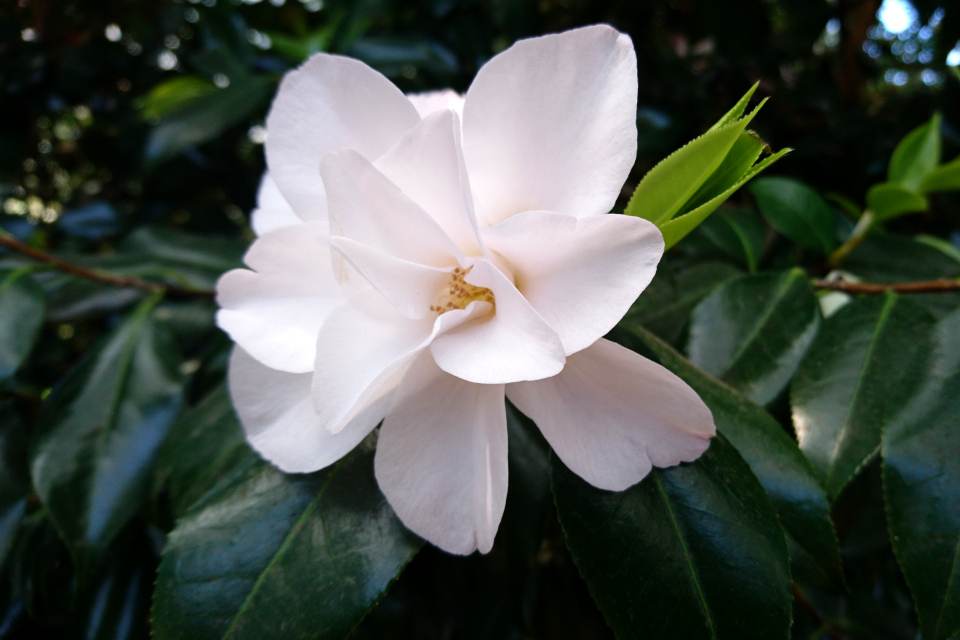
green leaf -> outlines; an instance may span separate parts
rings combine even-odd
[[[713,131],[719,129],[735,122],[741,118],[746,108],[759,85],[757,81],[734,106],[731,110],[726,113],[718,122],[711,127],[708,131]]]
[[[738,182],[712,200],[685,214],[661,225],[660,229],[664,236],[666,248],[670,248],[699,225],[734,193],[741,187],[767,168],[792,151],[792,149],[783,149],[753,166]]]
[[[1,401],[0,406],[0,569],[4,569],[5,561],[12,548],[27,506],[28,493],[30,489],[29,477],[26,461],[26,431],[13,406],[8,401]]]
[[[229,86],[197,97],[169,112],[150,132],[144,153],[148,164],[155,164],[174,156],[186,149],[214,139],[229,128],[246,120],[263,107],[274,92],[275,84],[271,78],[263,76],[247,76],[233,79]]]
[[[788,638],[791,616],[790,574],[788,554],[782,531],[766,494],[735,449],[718,435],[706,453],[695,462],[666,469],[655,469],[640,483],[620,493],[596,489],[564,467],[558,459],[553,457],[553,484],[558,513],[572,557],[606,619],[619,639],[768,640]]]
[[[692,363],[727,383],[760,405],[769,404],[788,384],[817,333],[821,319],[817,297],[802,270],[794,269],[786,272],[744,276],[723,284],[700,303],[693,313],[687,350]]]
[[[158,451],[179,409],[182,383],[177,348],[170,335],[159,326],[151,314],[156,298],[146,301],[76,366],[46,400],[37,423],[38,435],[32,456],[31,469],[35,488],[72,551],[81,579],[88,577],[112,539],[136,513],[150,493],[152,468]]]
[[[696,264],[680,272],[675,272],[666,262],[662,261],[652,282],[640,296],[625,316],[624,321],[634,325],[642,325],[671,344],[679,343],[691,312],[701,300],[722,283],[743,273],[740,270],[726,263],[706,263]]]
[[[791,544],[807,565],[812,565],[829,584],[842,585],[843,581],[838,544],[831,520],[828,500],[813,470],[795,442],[770,414],[725,384],[706,374],[652,334],[642,329],[622,325],[610,336],[625,346],[652,358],[681,378],[695,390],[711,410],[719,433],[729,440],[748,464],[771,500]]]
[[[684,215],[719,196],[738,183],[756,162],[764,150],[765,144],[753,131],[744,131],[740,135],[721,164],[709,177],[698,190],[682,208],[680,215]]]
[[[118,244],[117,251],[122,257],[135,259],[142,264],[160,265],[173,271],[189,285],[197,287],[212,287],[223,272],[242,266],[241,260],[246,248],[245,244],[232,238],[217,238],[157,227],[141,227]]]
[[[754,211],[747,209],[721,209],[702,223],[700,229],[710,240],[727,254],[745,264],[751,273],[757,270],[766,239],[767,230],[761,219]]]
[[[915,384],[923,369],[917,370],[918,355],[929,349],[929,335],[934,325],[933,317],[917,305],[891,292],[884,295],[859,298],[846,305],[825,321],[816,340],[801,364],[791,386],[791,401],[794,426],[802,449],[821,478],[829,496],[834,500],[850,480],[879,453],[881,424],[894,396],[905,387]]]
[[[762,102],[750,115],[736,122],[706,133],[672,154],[649,171],[641,181],[626,207],[625,214],[636,216],[649,220],[659,226],[674,217],[706,181],[720,166],[751,120],[763,105]]]
[[[768,222],[780,233],[801,246],[826,254],[835,247],[833,215],[829,206],[815,190],[797,181],[780,177],[760,179],[752,184],[750,190],[756,198],[759,209]]]
[[[193,504],[234,469],[255,457],[246,444],[242,429],[233,410],[229,394],[225,386],[221,385],[208,394],[198,405],[182,413],[173,426],[158,456],[155,479],[156,491],[165,486],[168,490],[171,507],[175,517],[179,517]]]
[[[869,188],[866,198],[867,208],[874,213],[878,221],[890,219],[906,213],[926,211],[928,207],[928,201],[923,195],[913,192],[895,183],[882,183]]]
[[[168,80],[153,87],[146,96],[139,100],[137,105],[143,117],[148,120],[161,118],[199,97],[216,91],[215,85],[206,79],[197,76],[183,75]]]
[[[159,570],[153,608],[153,638],[192,640],[275,637],[279,628],[289,638],[344,638],[390,585],[423,543],[403,527],[378,489],[373,476],[373,454],[368,441],[331,469],[308,475],[285,475],[263,461],[219,486],[188,511],[170,535]]]
[[[960,190],[960,156],[949,163],[937,167],[927,174],[920,185],[920,192],[925,193]]]
[[[913,595],[924,640],[946,640],[960,633],[960,481],[960,429],[957,424],[960,413],[960,310],[940,321],[935,329],[933,359],[927,366],[922,383],[885,425],[882,436],[883,482],[893,549]]]
[[[935,113],[928,122],[910,132],[896,147],[891,158],[888,171],[888,182],[897,183],[911,191],[920,191],[923,182],[939,164],[941,151],[941,137],[940,133],[941,117],[939,113]]]
[[[43,323],[46,304],[43,290],[34,280],[28,267],[11,271],[0,282],[0,382],[12,376],[30,353],[38,337]]]
[[[914,237],[917,242],[926,245],[935,249],[941,253],[951,258],[960,269],[960,247],[938,237],[921,234]]]

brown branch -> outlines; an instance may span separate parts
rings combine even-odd
[[[819,629],[835,640],[849,640],[848,636],[828,621],[824,619],[811,602],[806,597],[795,583],[791,583],[791,588],[795,601],[805,612]]]
[[[817,280],[812,283],[816,289],[839,291],[854,294],[860,293],[867,294],[878,294],[890,291],[901,293],[914,293],[960,291],[960,279],[938,279],[936,280],[900,283],[855,283],[843,280],[830,281],[826,280]]]
[[[70,262],[29,246],[21,242],[14,237],[5,233],[0,233],[0,245],[36,261],[49,265],[62,272],[105,285],[122,288],[133,288],[148,294],[162,292],[164,296],[173,299],[211,299],[215,296],[213,291],[183,287],[150,281],[134,276],[119,276],[108,273],[87,268]]]

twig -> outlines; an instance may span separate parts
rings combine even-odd
[[[873,227],[876,221],[874,214],[869,210],[864,211],[847,240],[838,248],[831,253],[828,257],[828,262],[831,266],[836,267],[840,265],[847,255],[859,246],[863,241],[868,233]]]
[[[840,291],[848,293],[878,294],[890,291],[901,293],[912,293],[960,291],[960,279],[941,279],[926,281],[899,283],[855,283],[847,281],[842,280],[815,280],[812,285],[817,289]]]
[[[848,636],[828,621],[824,619],[795,583],[791,583],[791,588],[795,601],[807,614],[818,628],[835,640],[849,640]]]
[[[213,291],[183,287],[150,281],[134,276],[119,276],[108,273],[87,268],[70,262],[24,244],[11,235],[4,233],[0,233],[0,245],[36,261],[49,265],[65,273],[105,285],[122,288],[133,288],[149,294],[160,292],[166,297],[173,299],[212,299],[215,295]]]

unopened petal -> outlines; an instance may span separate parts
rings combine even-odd
[[[381,428],[375,459],[375,473],[380,488],[403,523],[414,532],[445,551],[466,555],[478,549],[482,554],[490,551],[504,509],[507,490],[507,433],[503,385],[476,385],[447,374],[438,368],[428,353],[424,352],[414,362],[404,377]]]
[[[263,365],[239,347],[235,347],[229,362],[228,383],[234,406],[251,447],[281,470],[290,473],[303,473],[315,471],[331,465],[349,452],[372,431],[385,415],[396,386],[386,385],[377,391],[342,431],[336,434],[320,428],[318,416],[314,410],[311,395],[311,373],[295,374],[277,371]]]
[[[550,379],[508,385],[506,394],[516,406],[536,423],[556,454],[571,470],[596,487],[616,491],[624,490],[643,479],[653,466],[666,467],[694,460],[707,449],[715,428],[711,412],[691,388],[665,368],[623,347],[602,339],[594,345],[569,357],[561,374]]]
[[[637,69],[635,52],[629,37],[607,26],[600,25],[520,41],[482,66],[468,92],[463,113],[464,150],[481,226],[491,225],[525,210],[551,210],[581,217],[610,212],[636,158]]]
[[[280,228],[300,224],[304,222],[296,214],[283,196],[269,172],[264,172],[257,194],[257,207],[251,214],[251,226],[256,235],[261,236],[270,231]]]
[[[556,375],[564,367],[564,351],[559,336],[541,316],[533,309],[509,280],[488,261],[482,260],[475,263],[465,279],[470,284],[493,291],[495,311],[439,334],[430,345],[431,351],[440,369],[468,381],[485,384],[497,384],[545,378]]]
[[[405,260],[436,267],[455,266],[463,254],[440,225],[368,161],[355,151],[344,150],[326,155],[321,163],[321,170],[328,192],[331,236],[342,236]]]
[[[317,336],[326,316],[345,299],[330,267],[331,259],[325,224],[304,223],[269,231],[253,243],[244,259],[252,270],[237,269],[224,274],[217,283],[217,300],[221,308],[217,315],[217,323],[232,339],[257,360],[272,368],[294,373],[310,372],[313,368]]]
[[[459,115],[462,115],[464,100],[464,96],[450,89],[408,94],[407,97],[416,109],[421,118],[425,118],[431,114],[441,110],[448,109],[454,111]]]
[[[365,157],[375,160],[421,119],[410,101],[385,77],[361,61],[320,52],[284,76],[266,121],[268,133],[265,148],[268,166],[282,193],[297,214],[305,220],[326,220],[326,195],[319,171],[321,158],[329,152],[345,148],[353,149]]]
[[[558,332],[567,356],[591,345],[616,325],[653,278],[664,248],[663,238],[656,226],[646,220],[620,215],[606,215],[577,219],[570,215],[537,211],[522,213],[483,231],[484,242],[490,250],[499,255],[509,264],[518,288],[528,302]]]

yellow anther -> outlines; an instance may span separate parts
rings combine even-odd
[[[472,266],[466,269],[456,268],[451,275],[451,279],[447,288],[441,291],[437,304],[430,307],[430,311],[434,311],[439,315],[457,309],[465,309],[471,302],[478,301],[488,302],[492,304],[495,302],[493,293],[490,289],[476,286],[466,282],[464,278],[471,271]]]

